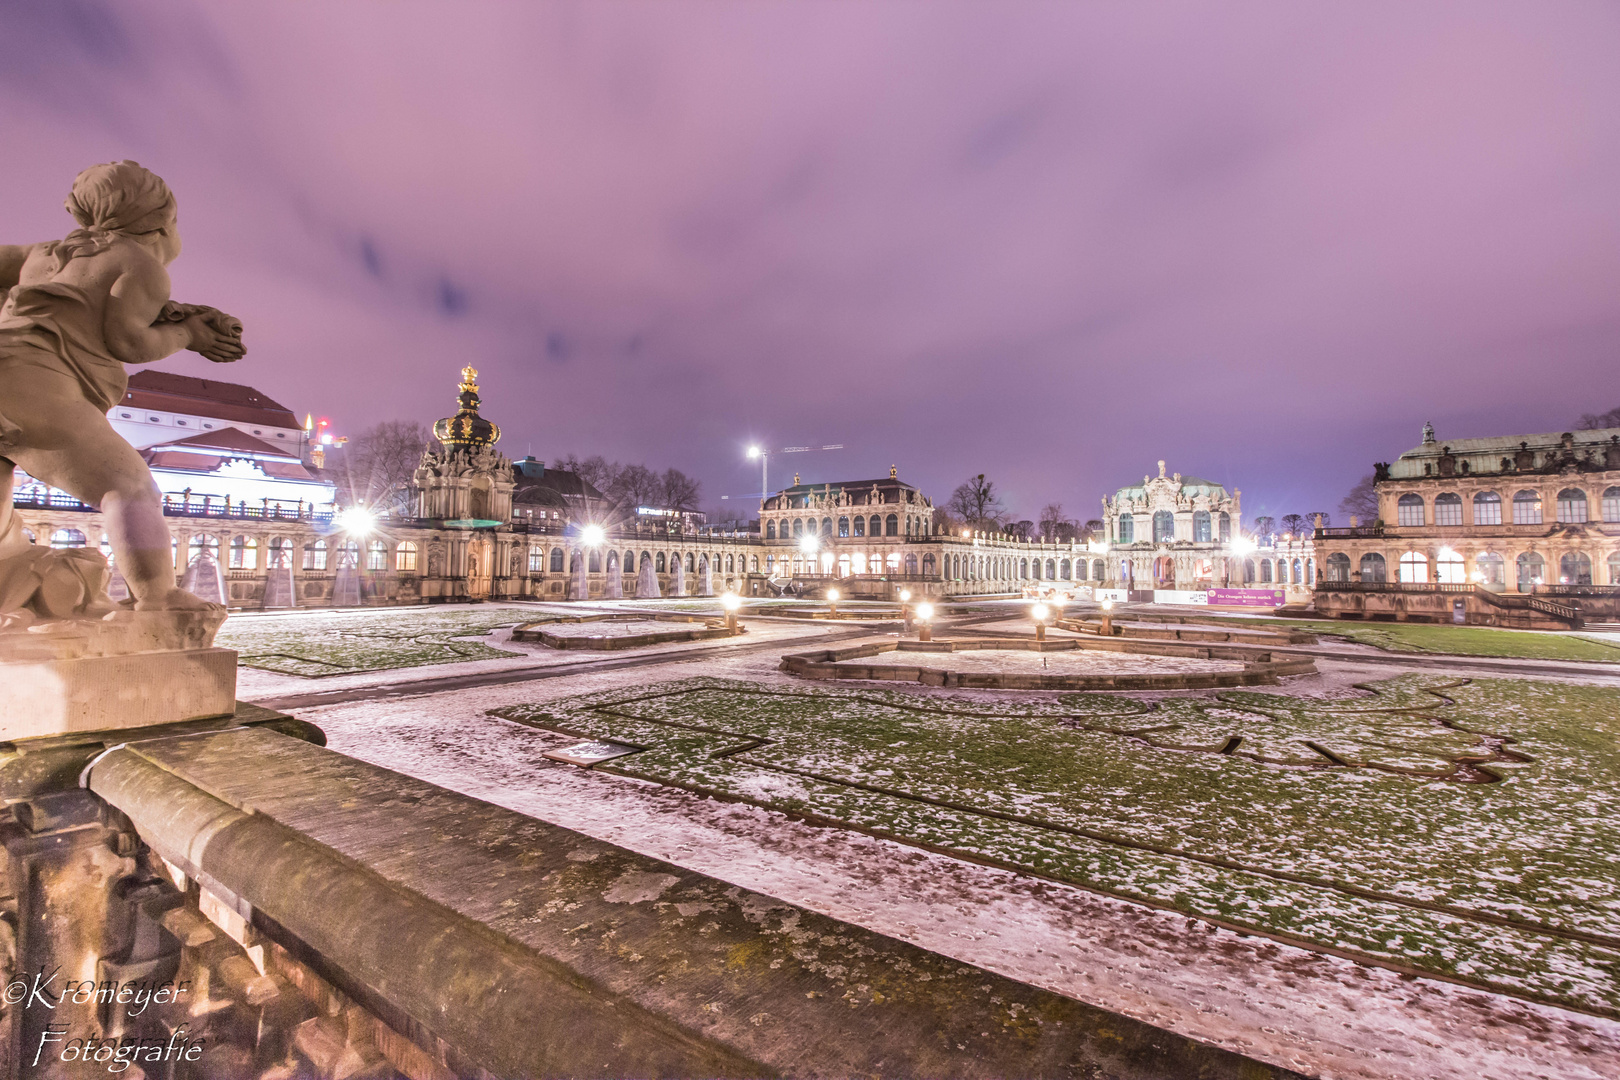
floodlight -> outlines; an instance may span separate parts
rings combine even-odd
[[[364,535],[370,533],[376,524],[376,516],[365,508],[357,506],[343,510],[336,517],[336,522],[343,531],[356,535]]]
[[[596,546],[605,542],[606,534],[602,526],[595,524],[590,524],[583,527],[581,531],[581,542],[588,546]]]

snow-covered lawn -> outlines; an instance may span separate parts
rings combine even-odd
[[[282,673],[309,677],[513,656],[511,652],[493,648],[478,641],[456,639],[486,635],[494,628],[546,619],[545,612],[531,607],[490,605],[463,607],[430,607],[343,611],[304,612],[228,619],[215,638],[219,647],[237,649],[241,665]]]
[[[1370,685],[1376,696],[1333,700],[1233,691],[1147,703],[1124,697],[1072,695],[1035,701],[957,699],[886,690],[778,689],[715,679],[694,679],[500,709],[506,718],[570,734],[649,747],[603,768],[817,818],[1213,920],[1545,1001],[1620,1015],[1620,693],[1613,689],[1517,680],[1460,680],[1414,673]]]

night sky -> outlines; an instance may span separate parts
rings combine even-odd
[[[61,205],[75,172],[95,162],[132,157],[163,175],[178,194],[186,251],[172,269],[177,299],[218,305],[244,320],[250,355],[230,369],[181,353],[161,368],[246,382],[349,433],[386,418],[436,419],[452,409],[457,369],[473,363],[509,455],[601,454],[694,473],[710,507],[759,489],[745,446],[844,443],[846,450],[772,461],[772,487],[798,467],[807,481],[885,476],[889,465],[942,500],[968,474],[988,473],[1024,518],[1056,498],[1077,518],[1098,516],[1100,495],[1155,469],[1154,462],[1243,489],[1245,515],[1332,510],[1358,476],[1416,444],[1425,419],[1445,438],[1569,429],[1580,414],[1620,406],[1620,8],[1611,3],[1028,3],[390,3],[164,4],[0,1],[0,243],[60,238],[73,224]]]

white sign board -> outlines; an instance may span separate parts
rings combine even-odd
[[[1153,592],[1153,603],[1201,605],[1207,605],[1209,600],[1207,591],[1175,590],[1157,590]]]
[[[1093,598],[1098,602],[1109,600],[1117,602],[1129,602],[1129,591],[1124,589],[1093,588]]]

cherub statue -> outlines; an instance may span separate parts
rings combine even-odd
[[[111,426],[105,415],[127,392],[126,364],[152,363],[186,348],[220,364],[243,357],[240,322],[214,309],[172,302],[167,267],[181,252],[175,199],[163,180],[130,160],[93,166],[77,176],[65,205],[80,226],[62,240],[0,248],[0,383],[0,620],[9,612],[51,617],[101,614],[108,610],[98,574],[28,543],[11,499],[15,467],[102,510],[116,561],[138,610],[199,609],[212,606],[175,585],[169,534],[156,485],[144,460]]]

